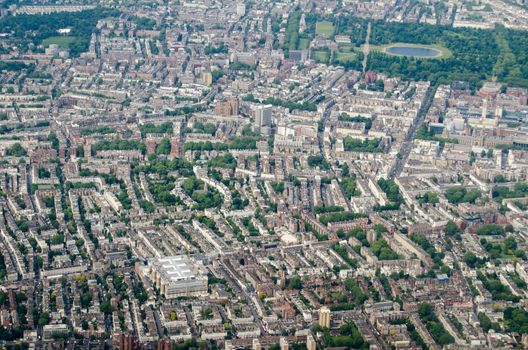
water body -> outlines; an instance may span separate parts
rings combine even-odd
[[[441,51],[434,49],[425,47],[403,46],[393,46],[386,49],[385,50],[386,53],[400,56],[417,57],[431,58],[436,57],[441,55]]]

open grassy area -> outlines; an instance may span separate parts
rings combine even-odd
[[[64,48],[68,48],[70,44],[76,40],[77,38],[73,36],[52,36],[54,37],[49,37],[43,40],[42,43],[45,47],[48,47],[53,44],[56,44]]]
[[[336,51],[334,54],[336,59],[340,62],[351,62],[355,59],[356,55],[354,52],[348,52]]]
[[[300,38],[299,41],[299,49],[303,50],[308,48],[310,44],[310,40],[306,38]]]
[[[393,44],[382,45],[378,46],[370,45],[370,51],[377,51],[382,52],[386,54],[394,56],[398,56],[385,51],[389,48],[399,46],[412,47],[427,48],[437,50],[440,52],[440,55],[432,57],[415,57],[421,59],[444,59],[452,57],[452,52],[448,49],[440,45],[428,45],[420,44],[398,43],[391,43]]]
[[[319,35],[323,36],[328,37],[332,36],[334,33],[334,24],[328,21],[318,21],[316,24],[316,34]]]
[[[352,52],[356,50],[356,47],[352,44],[339,44],[338,47],[339,51],[344,52]]]
[[[352,62],[356,58],[357,54],[353,45],[349,44],[341,44],[343,45],[339,45],[338,50],[334,52],[334,57],[337,61],[341,63]]]
[[[311,58],[319,62],[327,63],[330,57],[330,52],[321,50],[322,51],[312,51]]]

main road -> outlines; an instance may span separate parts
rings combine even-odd
[[[398,156],[394,165],[389,173],[389,178],[393,179],[397,177],[401,174],[409,156],[417,130],[421,127],[432,103],[436,91],[436,87],[429,87],[426,93],[426,96],[423,104],[418,112],[417,117],[415,121],[411,127],[408,132],[405,140],[401,148]]]
[[[256,294],[252,287],[248,288],[248,286],[242,282],[236,274],[232,269],[233,266],[226,260],[220,260],[220,266],[218,269],[222,274],[230,283],[233,288],[236,289],[239,295],[243,295],[248,302],[248,306],[256,324],[259,328],[262,335],[266,332],[262,321],[258,312],[258,301],[256,297]]]
[[[335,104],[335,100],[331,97],[323,113],[320,121],[318,126],[318,130],[317,134],[318,142],[321,154],[323,157],[325,156],[324,151],[324,132],[327,121],[331,114],[332,109]],[[345,71],[343,71],[329,83],[328,87],[326,91],[330,91],[341,78],[345,75]]]
[[[368,61],[368,57],[370,49],[370,38],[372,26],[371,22],[369,22],[368,25],[367,29],[367,33],[365,43],[363,50],[364,57],[363,60],[362,64],[363,68],[363,74],[367,73],[366,72],[367,65]]]

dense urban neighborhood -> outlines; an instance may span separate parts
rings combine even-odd
[[[528,349],[528,2],[524,0],[137,0],[1,0],[0,5],[0,349],[156,349],[160,350],[221,349],[283,350],[350,349],[396,350],[483,349]]]

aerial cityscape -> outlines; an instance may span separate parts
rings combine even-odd
[[[0,349],[314,350],[319,349],[431,350],[448,349],[528,349],[528,0],[0,0]]]

